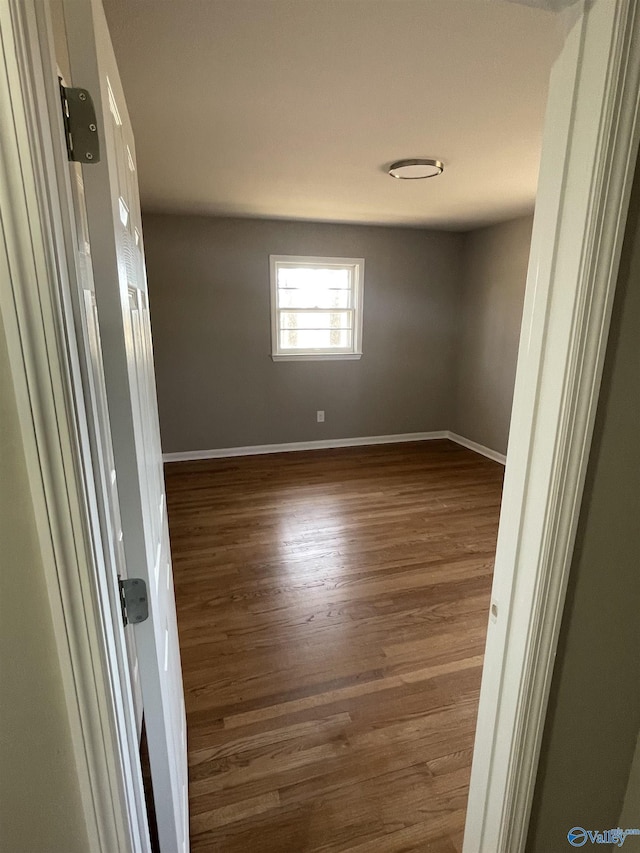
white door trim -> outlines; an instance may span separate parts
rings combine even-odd
[[[130,795],[135,765],[120,721],[130,710],[121,692],[113,633],[106,624],[99,579],[101,543],[96,540],[92,509],[95,486],[86,454],[89,444],[82,400],[75,392],[80,383],[71,308],[64,304],[65,248],[61,230],[61,201],[57,189],[52,145],[58,131],[49,119],[36,16],[36,0],[10,0],[0,5],[0,141],[0,222],[0,310],[8,344],[10,367],[16,395],[37,527],[54,627],[90,853],[133,853],[147,848],[140,834],[140,819]]]
[[[590,0],[570,34],[552,75],[524,309],[488,632],[463,853],[520,853],[524,850],[550,684],[590,446],[630,192],[638,148],[640,81],[640,44],[637,0]]]

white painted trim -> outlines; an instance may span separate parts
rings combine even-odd
[[[456,433],[448,431],[447,437],[454,442],[466,448],[484,456],[502,465],[506,465],[506,455],[505,455]]]
[[[310,353],[298,355],[282,355],[272,354],[271,357],[274,362],[297,361],[333,361],[340,360],[344,361],[353,360],[360,360],[363,353],[333,353],[311,354]]]
[[[163,454],[164,463],[186,461],[193,461],[220,458],[268,454],[348,447],[403,443],[449,438],[449,433],[445,430],[439,431],[389,435],[308,441],[265,445],[247,446],[194,451],[173,452]]]
[[[588,458],[631,187],[638,149],[640,93],[640,47],[637,0],[589,0],[570,33],[551,77],[526,291],[492,592],[492,613],[489,622],[464,841],[463,853],[520,853],[524,851],[556,649]]]
[[[73,327],[65,323],[59,282],[66,274],[56,250],[60,236],[60,202],[56,190],[56,174],[52,162],[52,147],[55,131],[49,122],[37,22],[37,0],[13,0],[0,4],[0,160],[0,312],[5,329],[40,546],[54,628],[79,787],[88,837],[88,853],[128,853],[135,848],[125,789],[126,768],[120,751],[118,723],[102,614],[97,590],[95,542],[91,538],[87,495],[92,485],[86,478],[82,454],[82,402],[74,399],[72,375],[75,371]]]
[[[245,446],[194,451],[187,451],[164,453],[162,458],[165,463],[245,456],[360,446],[366,446],[413,442],[440,439],[447,439],[503,465],[506,459],[505,455],[448,430],[386,435],[295,442],[265,445]]]

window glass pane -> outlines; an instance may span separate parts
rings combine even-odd
[[[352,322],[352,313],[348,311],[336,312],[302,312],[280,311],[280,329],[307,329],[311,330],[332,329],[347,329],[351,328]]]
[[[343,289],[330,289],[316,290],[309,288],[291,288],[287,289],[281,288],[278,292],[279,308],[351,308],[351,291]]]
[[[277,287],[298,288],[321,292],[328,288],[335,288],[348,289],[351,285],[350,269],[346,268],[289,267],[279,265],[277,273]]]
[[[347,349],[352,347],[352,331],[345,329],[282,329],[280,333],[280,347],[281,351],[288,350],[327,349],[337,348]]]

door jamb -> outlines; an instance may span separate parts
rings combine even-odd
[[[58,193],[53,151],[59,132],[49,118],[35,0],[10,0],[0,5],[0,86],[7,95],[0,100],[0,217],[3,238],[0,242],[0,313],[5,330],[37,529],[54,629],[90,853],[136,853],[147,849],[139,828],[147,822],[134,813],[126,789],[143,781],[134,777],[136,764],[119,721],[130,712],[121,691],[117,655],[105,626],[105,612],[98,577],[101,549],[92,520],[91,497],[96,488],[83,449],[89,446],[84,406],[75,389],[81,387],[72,309],[64,293],[69,274],[65,264],[66,248],[61,227],[62,201]]]
[[[522,853],[525,846],[550,686],[589,454],[629,201],[638,150],[640,92],[639,0],[586,0],[552,74],[529,264],[487,638],[463,853]]]

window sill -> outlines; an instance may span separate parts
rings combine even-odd
[[[271,357],[274,362],[289,361],[317,361],[356,360],[360,360],[363,353],[320,353],[318,354],[272,354]]]

